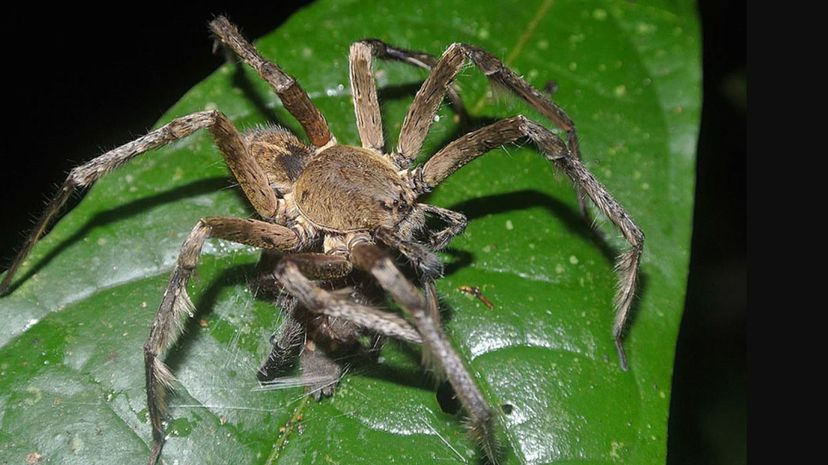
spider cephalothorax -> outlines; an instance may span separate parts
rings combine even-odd
[[[286,130],[273,125],[241,134],[219,110],[207,110],[187,115],[72,170],[6,274],[0,292],[7,289],[17,269],[74,189],[83,188],[134,157],[206,128],[211,132],[222,155],[259,219],[208,217],[200,219],[184,242],[144,347],[148,404],[154,442],[149,464],[157,461],[164,439],[166,395],[174,378],[161,359],[181,334],[183,322],[194,313],[186,288],[206,239],[215,237],[263,249],[257,286],[279,295],[285,324],[273,337],[273,349],[258,374],[267,379],[296,356],[303,339],[308,341],[300,361],[305,371],[339,374],[332,355],[344,347],[359,346],[359,335],[386,336],[421,345],[434,370],[449,381],[469,418],[469,424],[491,461],[499,459],[492,437],[495,414],[441,327],[434,282],[442,270],[436,252],[466,228],[463,214],[423,203],[417,200],[471,160],[499,146],[522,139],[530,140],[544,157],[574,181],[583,213],[586,197],[620,230],[631,246],[618,260],[619,282],[613,333],[622,367],[627,367],[621,337],[635,289],[644,236],[629,216],[581,162],[575,126],[563,110],[484,50],[465,44],[452,44],[439,59],[424,53],[396,48],[374,39],[359,41],[350,48],[350,78],[361,148],[338,144],[324,118],[295,80],[260,55],[223,16],[210,25],[218,41],[256,70],[275,90],[287,110],[300,122],[309,140],[308,145]],[[566,132],[566,142],[545,127],[521,115],[501,120],[463,135],[445,146],[420,166],[413,166],[440,105],[447,96],[462,115],[465,111],[451,83],[468,61],[494,82],[515,93]],[[374,58],[400,61],[430,70],[404,120],[397,147],[390,151],[385,145],[373,69]],[[406,316],[379,309],[373,290],[386,291]],[[317,397],[331,394],[334,383],[309,386]],[[406,274],[394,263],[397,253],[408,259],[412,268]],[[428,216],[444,224],[436,229],[426,228]]]

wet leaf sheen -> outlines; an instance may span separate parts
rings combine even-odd
[[[624,244],[605,220],[599,225],[607,240],[591,232],[578,218],[573,190],[529,145],[503,147],[466,166],[429,197],[431,203],[465,212],[472,222],[444,255],[448,273],[439,283],[450,335],[493,406],[508,405],[498,424],[507,463],[664,463],[674,347],[684,301],[691,228],[694,157],[700,106],[699,28],[692,1],[602,2],[559,0],[521,3],[449,0],[391,6],[392,2],[321,1],[300,12],[257,44],[261,51],[297,77],[326,116],[341,143],[358,143],[348,88],[347,53],[350,42],[367,36],[438,54],[454,41],[474,43],[494,52],[538,88],[555,79],[557,100],[577,123],[586,164],[628,210],[647,234],[640,297],[626,343],[632,370],[619,370],[610,336],[614,279],[611,260]],[[181,242],[200,216],[209,215],[251,216],[207,134],[200,134],[141,158],[98,183],[37,247],[17,278],[18,288],[0,303],[0,463],[23,463],[27,454],[38,452],[43,463],[144,463],[150,439],[141,348]],[[416,348],[389,343],[379,364],[352,363],[336,396],[319,403],[304,400],[302,388],[259,391],[254,372],[281,317],[271,303],[253,299],[246,285],[258,256],[256,250],[211,240],[191,291],[199,313],[169,360],[181,383],[163,456],[166,463],[342,463],[480,463],[475,446],[466,436],[460,418],[442,411]],[[241,82],[227,65],[193,88],[161,121],[215,105],[243,129],[272,120],[298,131],[299,127],[249,69]],[[397,64],[376,66],[388,141],[394,143],[406,108],[425,73]],[[480,121],[522,113],[541,118],[514,98],[491,98],[485,81],[474,68],[467,68],[458,79],[466,103]],[[443,108],[424,149],[424,157],[458,135],[451,108]],[[495,308],[457,290],[461,286],[478,286]]]

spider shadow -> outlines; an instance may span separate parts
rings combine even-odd
[[[459,122],[453,125],[453,130],[441,133],[436,132],[434,125],[430,129],[426,141],[434,140],[434,146],[440,148],[444,147],[454,140],[467,133],[498,121],[501,119],[482,116],[475,116],[468,114],[468,109],[463,101],[463,109],[453,107],[446,96],[442,105],[452,106],[452,112],[459,118]],[[378,96],[381,104],[382,121],[387,123],[387,115],[385,110],[382,106],[383,101],[397,100],[414,97],[420,89],[424,81],[403,84],[388,85],[378,89]],[[384,123],[383,132],[387,131],[390,125]],[[390,141],[387,132],[384,136],[384,141]],[[430,157],[434,153],[427,155]]]
[[[451,256],[452,260],[443,266],[443,276],[449,276],[469,265],[474,261],[474,255],[470,252],[452,247],[448,247],[440,251],[444,254]]]
[[[198,323],[204,316],[209,314],[215,309],[221,291],[226,288],[249,284],[251,276],[256,274],[256,264],[243,264],[229,267],[222,270],[211,282],[209,286],[202,291],[194,304],[195,310],[193,317],[188,320],[185,331],[179,338],[175,346],[168,351],[165,362],[171,368],[173,372],[177,372],[183,362],[189,359],[197,339],[203,334]],[[256,368],[254,367],[251,376],[254,381]],[[197,275],[190,281],[198,281]],[[279,311],[275,307],[273,311]],[[226,350],[233,350],[232,347]]]
[[[457,418],[461,414],[461,407],[449,383],[436,372],[435,367],[423,363],[424,359],[421,346],[389,338],[385,338],[383,349],[391,344],[402,358],[395,361],[381,363],[378,359],[379,351],[362,349],[345,358],[339,359],[347,369],[347,373],[365,378],[421,390],[433,394],[439,409],[448,418]],[[444,304],[441,304],[441,313],[443,313]]]
[[[593,246],[600,251],[609,266],[614,266],[616,258],[620,255],[621,251],[610,244],[605,235],[598,229],[588,224],[578,210],[571,207],[563,202],[537,190],[528,189],[509,193],[489,195],[468,200],[452,205],[449,209],[464,213],[470,221],[489,215],[535,207],[543,208],[556,217],[560,218],[567,230],[572,233],[584,238]],[[646,294],[649,284],[649,276],[641,270],[638,277],[637,294],[630,308],[626,329],[633,327],[637,318],[642,295]],[[447,320],[451,319],[451,309],[441,302],[441,309]],[[453,254],[468,258],[470,252],[454,250]],[[449,269],[456,270],[460,267],[446,268],[447,274]]]
[[[141,198],[132,202],[96,214],[74,233],[62,241],[25,273],[19,276],[6,292],[11,294],[17,287],[26,282],[34,275],[48,265],[50,261],[61,254],[65,249],[83,239],[96,227],[116,222],[147,211],[155,207],[186,198],[209,193],[228,187],[229,183],[228,179],[224,177],[213,177],[192,182],[161,193]],[[77,201],[69,206],[74,207]]]
[[[568,232],[586,239],[601,252],[608,262],[613,263],[619,252],[611,245],[600,231],[590,226],[580,214],[579,212],[563,202],[542,192],[532,189],[526,189],[518,191],[500,194],[494,194],[467,200],[453,205],[447,208],[465,214],[470,222],[476,219],[491,215],[538,207],[545,209],[549,214],[561,219]]]
[[[253,105],[257,112],[263,116],[269,124],[273,124],[283,127],[288,127],[281,121],[273,107],[268,104],[269,99],[253,85],[251,79],[245,71],[245,65],[239,61],[234,62],[234,69],[232,79],[232,85],[239,89],[247,100]]]
[[[413,98],[422,85],[423,81],[419,81],[417,82],[395,84],[390,84],[380,88],[377,91],[380,103],[390,100],[397,100],[410,97]]]
[[[421,362],[421,354],[419,348],[407,343],[387,338],[383,345],[394,345],[409,361],[414,363],[415,367],[401,366],[393,364],[381,363],[377,360],[377,352],[365,350],[361,350],[344,359],[347,363],[349,372],[357,374],[362,377],[374,379],[428,391],[432,391],[434,386],[429,377],[424,377]]]

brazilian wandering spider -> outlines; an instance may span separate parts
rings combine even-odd
[[[627,367],[621,337],[635,290],[644,235],[606,190],[581,163],[575,126],[564,111],[485,51],[466,44],[452,44],[439,59],[423,53],[396,48],[374,39],[357,42],[350,49],[350,77],[361,147],[338,145],[326,121],[295,80],[262,57],[225,18],[219,17],[209,25],[220,42],[254,69],[275,90],[287,110],[300,122],[310,142],[309,146],[281,127],[267,127],[241,134],[218,109],[189,114],[72,170],[0,283],[0,292],[7,290],[17,269],[75,188],[84,188],[132,158],[207,128],[259,219],[208,217],[201,219],[186,238],[145,344],[147,397],[154,442],[149,462],[156,463],[163,445],[167,394],[174,377],[160,359],[176,341],[193,309],[185,287],[198,262],[203,243],[210,237],[233,241],[263,249],[261,283],[285,294],[281,301],[286,320],[259,375],[266,378],[293,354],[304,337],[315,342],[316,350],[302,350],[302,368],[340,372],[326,352],[354,344],[363,333],[392,337],[419,344],[437,372],[449,381],[467,414],[471,430],[492,462],[499,457],[492,440],[496,409],[491,408],[461,358],[445,336],[440,321],[434,283],[443,270],[435,253],[465,229],[466,218],[460,213],[416,202],[462,166],[497,146],[528,138],[549,161],[573,180],[582,204],[586,196],[613,222],[632,246],[618,258],[619,283],[613,334],[622,366]],[[461,107],[451,83],[468,61],[494,82],[518,95],[566,133],[566,142],[540,124],[521,116],[504,119],[461,136],[437,152],[422,166],[412,167],[444,97]],[[397,148],[386,152],[372,62],[375,58],[399,61],[431,70],[404,119]],[[340,286],[351,273],[369,275],[404,311],[405,317],[377,309],[359,284],[345,290]],[[397,253],[409,259],[414,279],[403,273],[393,262]],[[333,385],[310,387],[319,395],[331,395]],[[441,229],[430,229],[425,223],[429,217],[445,224]]]

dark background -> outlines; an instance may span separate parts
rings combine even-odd
[[[268,1],[254,8],[199,8],[191,10],[166,4],[163,9],[98,9],[88,12],[37,5],[4,13],[3,21],[4,75],[3,115],[14,124],[4,123],[0,199],[4,228],[0,228],[0,268],[5,267],[45,202],[72,167],[135,136],[142,135],[179,97],[223,63],[222,57],[211,54],[206,24],[215,14],[227,13],[251,40],[275,28],[305,2],[292,2],[291,7]],[[668,464],[676,465],[695,464],[738,465],[746,462],[746,357],[745,334],[746,298],[746,8],[744,1],[703,0],[698,4],[702,19],[704,52],[704,101],[698,159],[697,195],[687,300],[677,352],[671,410]]]
[[[696,198],[688,294],[677,348],[668,449],[668,463],[672,465],[708,464],[725,465],[746,464],[746,399],[747,395],[746,332],[747,283],[746,270],[747,235],[746,192],[746,1],[699,1],[703,32],[704,97],[698,153]]]

